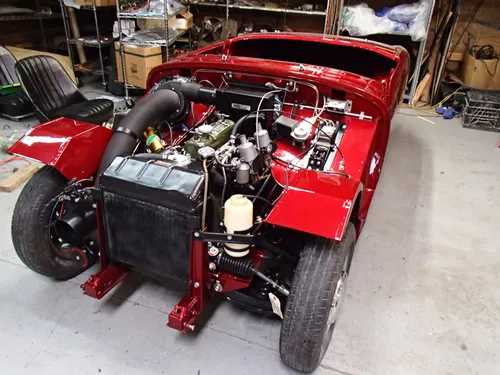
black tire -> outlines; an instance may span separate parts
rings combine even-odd
[[[312,372],[318,367],[327,349],[331,339],[335,323],[329,324],[330,313],[336,292],[339,279],[347,276],[350,266],[356,238],[356,232],[353,224],[349,223],[342,240],[340,242],[321,237],[316,237],[305,246],[301,253],[299,262],[294,276],[291,290],[287,300],[281,332],[280,341],[280,353],[282,361],[293,369],[303,372]],[[345,284],[344,289],[341,293],[345,293]]]
[[[55,168],[44,166],[32,176],[23,189],[17,201],[12,218],[11,229],[12,240],[17,254],[23,263],[28,267],[39,274],[60,280],[67,280],[79,274],[89,267],[91,262],[86,261],[83,268],[81,263],[70,257],[63,257],[56,251],[57,247],[51,237],[50,229],[43,226],[39,221],[44,208],[57,194],[61,192],[68,182]],[[46,218],[47,223],[50,218]],[[45,215],[50,215],[50,212]]]

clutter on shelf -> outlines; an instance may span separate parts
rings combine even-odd
[[[121,24],[122,34],[126,36],[125,42],[151,42],[166,43],[165,38],[165,22],[163,18],[154,19],[148,18],[139,18],[137,20],[137,27],[141,30],[136,32],[136,21],[129,19],[122,19]],[[193,24],[193,14],[186,10],[184,10],[173,16],[168,19],[169,33],[169,44],[183,31],[188,30]],[[118,39],[119,35],[118,21],[115,21],[113,28],[113,37]]]
[[[415,41],[424,39],[427,33],[426,26],[429,13],[431,10],[431,0],[421,0],[412,4],[404,4],[395,6],[391,8],[386,8],[376,11],[364,3],[352,6],[346,6],[341,17],[341,25],[348,31],[351,36],[359,36],[377,34],[392,34],[409,35]]]
[[[187,10],[183,9],[174,16],[168,17],[168,27],[178,30],[186,30],[190,28],[193,24],[193,14]],[[137,25],[140,30],[146,29],[156,29],[165,28],[165,23],[164,19],[137,18]]]
[[[110,7],[115,5],[115,1],[113,0],[95,0],[95,2],[94,2],[96,7]],[[76,5],[89,7],[93,7],[93,0],[75,0]]]
[[[178,31],[174,29],[169,27],[168,34],[169,41],[166,41],[165,32],[165,28],[149,29],[139,30],[127,38],[123,38],[123,42],[126,43],[150,44],[157,45],[168,45],[172,43],[176,39],[178,35]]]
[[[121,24],[121,28],[122,34],[126,35],[127,36],[132,36],[135,32],[136,25],[135,24],[135,20],[126,19],[122,19],[123,20],[120,20]],[[113,25],[113,38],[118,38],[119,34],[118,21],[115,21]]]
[[[237,35],[238,29],[238,24],[235,20],[229,19],[225,19],[214,17],[205,17],[202,26],[201,30],[199,34],[198,47],[204,47],[214,43],[226,40]]]
[[[128,4],[124,6],[121,6],[121,18],[129,14],[135,17],[164,17],[165,11],[165,6],[167,10],[167,14],[171,16],[176,14],[186,8],[181,4],[173,0],[153,0],[149,1],[134,2],[131,6],[128,2]]]
[[[299,11],[304,12],[324,12],[325,8],[324,4],[318,3],[312,4],[308,3],[299,5],[291,6],[288,5],[288,2],[284,3],[278,3],[270,1],[248,0],[230,0],[227,5],[231,8],[237,8],[261,10],[271,10],[269,11],[277,10],[275,11],[285,10],[295,12]],[[224,1],[204,1],[196,3],[199,5],[211,5],[225,7],[227,3]]]

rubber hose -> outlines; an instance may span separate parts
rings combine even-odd
[[[138,102],[134,108],[121,120],[120,125],[113,134],[108,144],[100,163],[98,174],[100,174],[109,166],[116,156],[125,156],[130,154],[136,145],[137,139],[141,138],[143,133],[150,124],[180,110],[183,101],[180,96],[183,95],[170,90],[161,90],[155,92]]]
[[[220,224],[221,220],[219,212],[220,203],[221,199],[217,194],[210,193],[210,197],[208,209],[208,217],[211,219],[207,221],[208,232],[220,232]]]
[[[163,153],[139,153],[141,154],[137,154],[133,155],[134,158],[150,160],[166,160],[164,157]]]
[[[245,122],[253,119],[254,121],[257,117],[257,113],[251,113],[240,118],[235,124],[232,129],[231,135],[234,136],[238,133],[240,126]]]
[[[158,87],[158,91],[163,90],[169,90],[181,93],[185,98],[186,100],[198,103],[215,104],[216,98],[217,89],[213,88],[208,88],[205,86],[192,82],[188,82],[168,81]]]
[[[224,185],[224,181],[223,177],[220,172],[219,172],[214,168],[213,167],[210,171],[211,188],[212,192],[216,192],[219,193]]]

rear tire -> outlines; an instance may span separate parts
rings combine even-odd
[[[285,309],[280,339],[280,353],[282,361],[293,369],[303,372],[312,372],[317,368],[322,360],[330,342],[340,306],[345,292],[345,285],[353,254],[356,236],[355,226],[349,223],[342,240],[338,242],[327,238],[317,237],[308,243],[302,251]]]
[[[11,233],[15,251],[23,263],[32,270],[42,275],[61,280],[69,279],[79,274],[92,265],[90,260],[86,260],[84,264],[69,256],[63,257],[57,251],[57,240],[51,237],[51,229],[45,228],[40,222],[40,218],[45,207],[52,199],[64,189],[68,182],[55,168],[44,166],[32,176],[23,189],[16,203],[12,219]],[[50,218],[46,217],[44,222],[49,222]],[[45,215],[50,215],[50,212]]]

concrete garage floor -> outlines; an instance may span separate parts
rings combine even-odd
[[[355,253],[346,302],[331,345],[317,374],[378,375],[401,374],[497,374],[500,367],[500,290],[498,283],[500,272],[499,240],[500,206],[500,150],[494,147],[500,136],[494,133],[463,129],[458,120],[446,121],[433,117],[434,125],[413,116],[398,114],[394,119],[389,149],[381,180]],[[7,374],[141,374],[288,374],[295,373],[280,363],[278,348],[280,322],[254,316],[223,302],[197,336],[181,334],[165,327],[167,316],[181,295],[135,274],[101,302],[82,295],[79,285],[89,276],[91,270],[69,282],[55,282],[34,273],[21,264],[14,251],[10,236],[10,219],[20,189],[12,193],[0,193],[0,341],[3,349],[0,353],[0,374]]]

